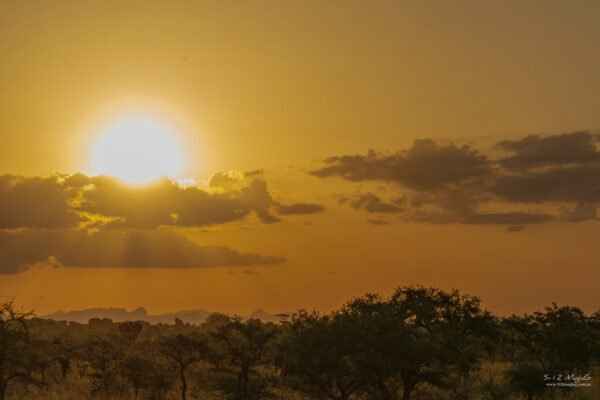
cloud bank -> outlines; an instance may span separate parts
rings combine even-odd
[[[370,192],[357,195],[347,202],[354,208],[378,214],[399,213],[403,220],[439,223],[526,225],[555,221],[577,222],[596,219],[596,211],[600,198],[600,153],[597,146],[600,141],[600,135],[585,131],[550,135],[531,135],[518,140],[499,141],[494,148],[506,155],[497,159],[492,159],[470,145],[460,145],[428,139],[415,140],[411,148],[388,155],[371,150],[365,155],[346,155],[326,158],[321,167],[308,173],[319,178],[336,177],[355,182],[385,182],[400,194],[388,201]],[[402,198],[406,206],[398,207],[397,198]]]
[[[55,266],[93,268],[199,268],[229,266],[268,265],[280,264],[285,261],[282,257],[263,256],[251,253],[241,253],[222,246],[199,246],[180,233],[172,231],[155,230],[151,231],[123,231],[117,230],[103,231],[92,234],[81,230],[27,230],[23,231],[0,231],[0,274],[11,274],[23,271],[33,264],[43,264]]]
[[[0,202],[3,206],[0,210],[0,229],[34,228],[49,229],[76,228],[85,225],[92,225],[97,228],[152,229],[162,226],[183,227],[198,227],[223,224],[243,219],[253,213],[264,223],[280,222],[278,215],[309,214],[321,212],[324,208],[320,205],[303,203],[283,204],[273,199],[268,190],[266,182],[259,178],[247,178],[242,175],[239,179],[218,177],[211,179],[210,187],[220,189],[211,191],[197,187],[182,187],[177,182],[166,179],[151,185],[140,187],[125,184],[114,178],[106,176],[90,177],[80,173],[73,175],[57,175],[44,178],[9,175],[0,176]]]
[[[225,247],[202,247],[189,240],[175,229],[218,225],[241,220],[253,214],[263,223],[275,223],[281,221],[280,217],[295,214],[312,214],[322,212],[324,208],[318,204],[302,203],[284,204],[275,200],[270,194],[259,170],[246,173],[224,173],[213,175],[208,188],[184,187],[173,181],[166,179],[151,185],[139,187],[127,185],[114,178],[105,176],[91,177],[81,173],[70,175],[57,174],[47,177],[25,177],[13,175],[0,175],[0,249],[3,256],[0,262],[0,274],[19,272],[31,264],[51,262],[70,267],[167,268],[181,268],[276,264],[283,262],[284,258],[237,252]]]

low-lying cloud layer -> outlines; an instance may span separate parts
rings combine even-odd
[[[54,266],[96,268],[189,268],[278,264],[283,262],[284,258],[266,256],[250,253],[241,253],[222,246],[199,246],[180,233],[164,230],[142,231],[122,231],[118,230],[102,231],[91,234],[82,230],[28,230],[21,231],[0,231],[0,274],[11,274],[26,270],[30,265],[43,264]]]
[[[51,260],[65,266],[94,267],[139,267],[182,268],[283,263],[283,258],[241,253],[222,247],[200,247],[173,229],[217,225],[241,220],[253,214],[263,223],[275,223],[281,220],[280,216],[296,214],[312,214],[324,211],[321,205],[305,203],[282,204],[271,197],[260,170],[246,173],[233,172],[214,175],[208,188],[181,186],[176,182],[165,179],[152,185],[135,187],[106,176],[90,177],[82,174],[27,178],[13,175],[0,176],[0,245],[3,257],[0,261],[0,273],[15,273],[32,264]]]
[[[443,223],[524,225],[559,220],[574,222],[596,219],[596,211],[600,198],[600,153],[597,146],[600,136],[589,132],[581,131],[547,136],[531,135],[519,140],[505,140],[496,144],[495,149],[507,153],[503,158],[493,159],[469,145],[459,145],[427,139],[416,140],[411,148],[391,155],[382,154],[371,150],[365,155],[351,155],[332,157],[325,160],[322,167],[309,173],[317,178],[337,177],[356,182],[388,182],[397,192],[395,198],[405,200],[406,207],[399,207],[394,198],[387,201],[372,193],[359,194],[349,201],[351,207],[373,213],[399,213],[404,220]]]

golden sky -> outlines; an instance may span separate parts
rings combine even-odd
[[[488,307],[499,313],[530,311],[555,302],[596,310],[599,305],[600,225],[595,214],[600,198],[600,142],[599,4],[592,2],[537,1],[305,2],[87,1],[1,1],[0,5],[0,251],[0,293],[40,313],[100,306],[147,307],[151,313],[197,308],[245,314],[260,306],[273,313],[304,307],[328,310],[370,290],[387,293],[397,286],[418,283],[458,289],[481,297]],[[117,135],[107,149],[146,149],[148,129],[144,122],[135,126],[143,137],[124,141],[116,125],[136,118],[161,127],[168,137],[157,149],[165,154],[171,141],[181,152],[161,158],[182,163],[175,176],[140,187],[98,175],[93,162],[98,155],[111,162],[113,153],[99,145],[98,138]],[[141,161],[136,154],[123,170],[162,167],[161,163]]]

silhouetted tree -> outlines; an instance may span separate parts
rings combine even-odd
[[[343,328],[340,333],[345,331],[356,347],[346,357],[351,356],[353,366],[367,384],[360,389],[371,397],[384,400],[402,399],[408,400],[419,383],[428,383],[434,386],[449,386],[448,378],[467,380],[469,374],[478,367],[483,354],[492,347],[488,339],[496,334],[494,318],[488,312],[481,310],[479,298],[462,295],[457,291],[446,292],[438,289],[417,286],[400,288],[387,300],[372,294],[353,300],[332,318]]]
[[[175,335],[165,337],[160,340],[160,351],[170,362],[176,371],[180,382],[180,386],[181,400],[186,400],[187,396],[188,386],[186,374],[188,368],[193,365],[201,361],[204,354],[204,339],[196,335],[185,335],[180,333]]]
[[[172,384],[174,378],[165,367],[158,362],[152,359],[146,354],[134,354],[126,356],[121,365],[121,370],[124,376],[130,384],[134,393],[134,399],[138,399],[138,395],[142,390],[147,393],[146,397],[158,400],[162,399],[166,392]]]
[[[0,304],[0,400],[5,400],[7,391],[10,384],[16,381],[26,382],[30,382],[32,379],[30,367],[31,357],[31,351],[29,335],[26,323],[26,320],[32,313],[24,313],[16,310],[12,301],[8,301]]]
[[[51,344],[52,352],[54,359],[59,365],[61,373],[62,378],[65,379],[71,368],[72,364],[76,357],[78,351],[76,346],[73,341],[69,338],[63,338],[59,337],[53,339]]]
[[[276,325],[272,323],[263,323],[257,319],[252,319],[244,321],[237,317],[229,317],[218,314],[212,314],[205,325],[209,333],[209,345],[206,359],[211,366],[225,378],[220,380],[220,388],[227,397],[236,400],[252,400],[259,399],[266,395],[267,381],[264,375],[272,360],[272,348],[277,329]],[[262,368],[263,375],[258,371]]]
[[[127,321],[119,324],[119,331],[122,337],[130,343],[134,342],[140,334],[142,330],[142,325],[138,322]]]
[[[88,322],[88,327],[96,334],[111,334],[116,332],[114,330],[115,326],[113,322],[110,318],[91,318]]]
[[[338,310],[325,314],[301,311],[277,324],[213,313],[201,327],[180,321],[173,324],[134,322],[115,323],[107,319],[91,319],[89,325],[32,318],[26,313],[17,312],[11,302],[0,304],[0,400],[60,398],[71,399],[92,398],[107,399],[167,400],[175,396],[185,400],[189,398],[243,400],[285,399],[344,400],[492,400],[552,398],[556,399],[595,398],[597,388],[580,388],[576,391],[561,387],[547,388],[546,384],[559,375],[569,383],[568,375],[582,376],[596,374],[600,359],[600,311],[588,316],[578,308],[553,306],[532,314],[499,319],[482,309],[478,298],[451,291],[417,286],[401,287],[388,297],[370,294],[353,299]]]
[[[30,339],[29,348],[25,356],[28,370],[31,378],[31,382],[40,387],[48,387],[48,375],[49,373],[55,365],[55,361],[52,352],[48,350],[51,349],[51,343],[44,339]]]
[[[598,352],[599,341],[594,331],[593,318],[587,318],[581,310],[575,307],[559,307],[554,304],[543,311],[521,317],[514,316],[505,320],[506,334],[510,345],[509,350],[513,365],[507,373],[512,385],[516,392],[523,393],[530,400],[546,391],[546,380],[553,380],[556,376],[572,374],[585,374],[590,372],[591,364]]]
[[[342,308],[338,318],[342,317],[347,320],[347,331],[350,324],[353,332],[351,336],[359,345],[354,356],[356,368],[366,384],[360,389],[373,399],[392,400],[400,398],[403,382],[400,375],[405,363],[417,362],[433,358],[434,345],[427,347],[424,339],[415,346],[419,338],[423,337],[424,333],[417,330],[412,330],[407,327],[403,318],[399,316],[394,306],[390,301],[382,299],[380,295],[368,294],[349,303]]]
[[[364,351],[362,340],[357,340],[356,333],[346,319],[334,314],[322,316],[315,312],[311,313],[301,311],[292,316],[290,322],[285,324],[284,331],[279,347],[278,363],[286,377],[286,383],[296,390],[310,394],[335,400],[346,400],[367,384],[359,368],[358,358]]]
[[[403,356],[399,370],[403,385],[403,399],[408,400],[415,387],[421,382],[427,382],[435,386],[448,385],[446,378],[452,376],[467,380],[471,372],[479,367],[482,358],[486,352],[492,350],[491,340],[497,336],[496,322],[492,315],[481,308],[480,299],[473,296],[463,295],[457,290],[447,291],[419,286],[398,288],[390,299],[390,303],[396,314],[403,321],[404,329],[409,332],[402,346],[398,346],[398,356]]]
[[[600,363],[600,311],[597,311],[588,318],[588,326],[590,327],[591,333],[593,337],[593,343],[594,343],[592,352],[593,352],[592,356],[594,363]]]
[[[101,395],[109,397],[122,392],[121,378],[119,371],[120,363],[123,359],[124,353],[117,340],[112,340],[107,337],[93,336],[88,337],[79,351],[80,358],[86,362],[85,374],[90,378],[92,396]]]

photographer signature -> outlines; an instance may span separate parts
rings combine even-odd
[[[572,382],[576,384],[583,382],[590,381],[592,378],[589,373],[584,375],[570,373],[572,374],[544,374],[544,381],[549,382]]]

